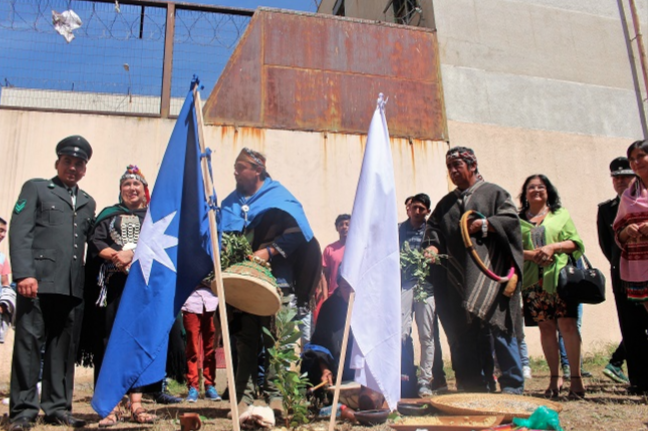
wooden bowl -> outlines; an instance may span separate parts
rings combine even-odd
[[[424,416],[430,414],[434,408],[428,403],[420,404],[398,402],[397,409],[400,414],[406,416]]]
[[[379,410],[372,410],[356,411],[355,416],[356,420],[361,424],[367,426],[372,426],[381,424],[385,423],[389,415],[390,411],[389,409],[381,409]]]

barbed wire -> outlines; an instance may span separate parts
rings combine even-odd
[[[22,106],[120,112],[159,113],[167,19],[165,7],[120,4],[82,0],[0,0],[0,105]],[[250,21],[250,17],[182,8],[178,3],[176,7],[171,89],[171,97],[183,97],[193,74],[198,74],[206,89],[211,90]],[[52,22],[52,11],[60,13],[73,10],[82,22],[81,27],[73,31],[75,37],[69,44],[56,31]],[[105,97],[72,97],[80,92],[105,94]],[[41,94],[33,91],[21,93],[17,89],[44,90]],[[55,101],[56,96],[65,101]]]
[[[176,10],[175,33],[174,43],[191,43],[210,46],[215,44],[215,43],[226,49],[231,49],[235,46],[249,22],[249,17],[225,14],[184,10]]]
[[[142,39],[158,40],[164,37],[166,16],[165,9],[161,7],[126,5],[120,5],[118,12],[113,4],[84,1],[66,0],[6,0],[1,2],[0,28],[18,31],[34,31],[40,33],[51,33],[53,29],[52,22],[52,11],[74,10],[84,24],[74,33],[78,36],[82,35],[91,39],[110,39],[125,40],[137,38]],[[146,31],[142,31],[142,26],[145,22]]]

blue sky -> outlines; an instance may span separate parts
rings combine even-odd
[[[119,14],[111,3],[94,3],[77,0],[0,0],[0,92],[3,86],[68,91],[157,96],[161,91],[165,12],[162,7],[146,7],[143,31],[140,35],[140,7],[122,4]],[[176,31],[172,77],[172,97],[184,97],[193,74],[198,74],[205,87],[203,97],[207,97],[219,77],[247,24],[249,18],[181,11],[176,12]],[[264,6],[311,12],[317,10],[314,0],[193,0],[192,3],[208,4],[253,9]],[[64,12],[68,7],[75,11],[83,22],[82,28],[75,30],[76,38],[69,44],[53,30],[50,11]]]
[[[314,12],[316,7],[314,0],[267,0],[263,1],[245,0],[194,0],[193,3],[217,5],[254,9],[259,6],[264,6],[281,8],[294,10]]]

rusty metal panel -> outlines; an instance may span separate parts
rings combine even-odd
[[[282,129],[327,131],[365,134],[375,107],[374,101],[380,91],[391,98],[387,108],[390,131],[393,136],[433,140],[447,140],[447,130],[443,102],[436,34],[429,30],[358,20],[342,19],[326,15],[318,15],[259,9],[246,32],[259,36],[244,36],[208,100],[205,115],[207,124],[230,124]],[[243,72],[243,58],[248,69],[243,77],[236,74]],[[258,55],[255,65],[251,64],[253,55]],[[260,75],[253,77],[251,71]]]
[[[358,73],[371,75],[396,77],[406,79],[429,81],[436,78],[434,63],[436,45],[432,43],[433,32],[429,30],[365,21],[342,19],[327,15],[308,16],[293,14],[280,14],[276,13],[265,16],[266,29],[279,26],[280,31],[266,31],[264,65],[275,65],[296,68]]]
[[[205,104],[203,111],[205,124],[241,124],[262,125],[261,109],[262,87],[261,81],[262,35],[262,26],[257,14],[250,21],[246,30]]]

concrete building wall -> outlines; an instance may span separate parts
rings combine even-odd
[[[79,134],[87,138],[93,147],[94,153],[88,165],[87,175],[79,185],[96,199],[99,208],[114,204],[118,197],[118,180],[129,163],[137,164],[153,185],[175,121],[152,118],[137,118],[113,116],[36,112],[2,109],[0,113],[0,147],[3,157],[0,161],[0,179],[3,185],[0,195],[0,217],[9,218],[22,184],[29,178],[50,178],[56,174],[54,168],[56,143],[65,136]],[[336,216],[341,213],[351,212],[361,165],[366,136],[311,132],[288,131],[226,126],[205,126],[206,145],[214,151],[212,162],[218,196],[222,200],[234,189],[233,168],[234,161],[240,150],[245,146],[258,150],[267,155],[269,171],[273,178],[285,185],[302,203],[315,233],[323,246],[338,239],[333,224]],[[403,202],[407,196],[425,190],[435,202],[448,191],[444,157],[447,145],[443,142],[397,139],[392,139],[392,147],[400,218],[406,219]],[[0,246],[0,251],[7,251],[7,245],[5,241]]]
[[[450,146],[465,145],[475,149],[484,178],[504,186],[516,199],[525,177],[535,173],[544,173],[555,183],[585,242],[588,256],[595,266],[607,270],[608,264],[599,250],[596,231],[597,204],[612,197],[614,193],[608,173],[608,164],[615,157],[623,155],[631,142],[643,136],[630,62],[617,0],[418,0],[424,16],[421,26],[436,24],[442,72],[443,89]],[[620,337],[612,293],[608,285],[608,300],[602,305],[585,307],[583,333],[585,350],[591,350],[601,344],[618,342]],[[358,18],[393,21],[393,17],[382,13],[387,1],[347,0],[346,15]],[[645,40],[648,29],[648,0],[636,0]],[[529,327],[527,337],[532,355],[541,355],[538,331]],[[319,12],[328,13],[329,0],[324,0]],[[631,19],[627,1],[623,0],[628,21]]]
[[[94,153],[80,186],[96,199],[99,209],[115,203],[118,197],[118,180],[129,163],[137,164],[153,186],[174,124],[173,120],[81,114],[52,113],[2,109],[0,115],[0,180],[3,185],[0,195],[0,217],[9,220],[22,184],[30,178],[49,178],[54,176],[55,144],[67,135],[79,134],[87,138],[93,147]],[[280,181],[301,201],[314,232],[323,247],[338,239],[333,222],[339,213],[351,213],[367,136],[273,130],[239,127],[205,126],[206,145],[213,150],[212,163],[218,197],[221,201],[234,189],[233,166],[235,158],[244,145],[267,154],[268,170],[274,179]],[[448,191],[444,156],[448,145],[444,142],[391,139],[398,201],[399,219],[406,219],[403,203],[406,197],[425,190],[435,202]],[[8,342],[0,351],[0,388],[9,378],[12,338],[8,338]],[[0,251],[8,254],[8,241],[0,243]]]
[[[614,1],[436,0],[434,4],[442,68],[442,76],[451,145],[465,145],[475,148],[485,178],[500,184],[517,197],[524,179],[533,173],[544,173],[555,183],[585,242],[588,255],[595,266],[607,270],[608,264],[599,249],[596,230],[597,204],[614,196],[607,165],[613,158],[624,154],[628,144],[642,136],[639,112],[618,6]],[[585,350],[592,350],[602,343],[620,341],[620,336],[612,292],[608,285],[608,301],[598,306],[584,306],[583,337]],[[538,329],[528,328],[527,335],[531,353],[540,354]],[[647,1],[637,1],[644,21],[648,21]]]

